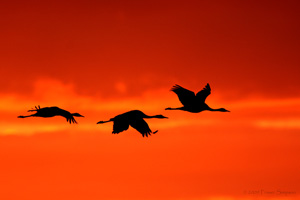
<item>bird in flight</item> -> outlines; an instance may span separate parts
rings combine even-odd
[[[36,117],[44,117],[44,118],[57,116],[61,116],[66,118],[67,122],[72,123],[76,123],[77,125],[77,121],[74,119],[74,115],[76,117],[85,117],[77,113],[71,113],[58,107],[48,107],[40,108],[40,106],[35,106],[35,109],[28,110],[28,112],[37,112],[31,115],[23,116],[18,116],[18,118]]]
[[[155,134],[157,131],[152,132],[145,120],[142,118],[167,118],[166,116],[160,115],[149,116],[138,110],[133,110],[116,116],[107,121],[101,121],[97,122],[97,124],[101,124],[109,122],[113,122],[113,134],[117,134],[128,129],[129,125],[135,129],[142,134],[143,138],[144,136],[149,137],[147,136],[152,134],[151,133]]]
[[[205,87],[195,95],[195,93],[180,86],[176,84],[176,85],[172,87],[171,91],[175,92],[183,106],[184,107],[172,108],[169,107],[164,110],[181,110],[190,112],[194,113],[198,113],[205,110],[211,111],[230,112],[224,108],[220,108],[216,109],[210,108],[205,102],[207,96],[211,94],[211,89],[209,84],[207,83]]]

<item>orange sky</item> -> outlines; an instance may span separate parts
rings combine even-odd
[[[0,110],[2,114],[0,118],[0,199],[7,200],[71,199],[106,200],[138,199],[203,200],[250,200],[254,199],[295,200],[300,198],[300,164],[299,160],[300,146],[300,96],[299,92],[300,12],[298,1],[111,1],[65,1],[9,1],[0,3]],[[144,138],[132,128],[117,135],[111,134],[112,124],[95,125],[97,121],[104,120],[133,109],[139,109],[150,115],[163,114],[170,119],[147,119],[152,130],[160,129],[158,133],[148,138]],[[175,83],[197,92],[203,88],[209,82],[213,91],[206,101],[213,108],[224,107],[232,112],[228,113],[206,112],[195,114],[178,111],[165,111],[164,108],[180,106],[180,102],[170,89]],[[82,114],[86,118],[78,118],[78,125],[70,125],[62,118],[41,119],[37,118],[17,119],[18,115],[24,114],[35,105],[48,106],[55,105],[70,111]]]

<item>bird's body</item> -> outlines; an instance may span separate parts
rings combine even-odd
[[[161,115],[157,115],[151,116],[146,115],[141,111],[137,110],[133,110],[116,116],[107,121],[100,121],[96,124],[100,124],[108,122],[114,122],[113,127],[113,134],[117,134],[128,129],[129,127],[130,126],[134,128],[144,136],[149,137],[147,136],[152,134],[151,133],[155,134],[157,131],[152,132],[148,125],[144,119],[145,118],[168,118]]]
[[[176,93],[179,99],[183,106],[184,107],[174,108],[166,108],[166,110],[181,110],[194,113],[198,113],[206,110],[211,111],[229,112],[229,111],[223,108],[214,109],[209,107],[205,102],[207,96],[211,94],[211,89],[209,84],[207,84],[204,88],[195,95],[195,93],[182,87],[178,85],[172,86],[174,87],[170,90]]]
[[[203,103],[205,104],[194,104],[187,106],[176,108],[174,110],[183,110],[188,112],[197,113],[201,112],[205,110],[210,110],[210,108],[207,104]],[[171,107],[171,109],[166,109],[169,110],[173,110]]]
[[[36,117],[43,117],[45,118],[57,116],[61,116],[66,118],[67,122],[72,123],[77,123],[75,119],[74,120],[74,116],[79,117],[84,117],[78,113],[71,113],[58,107],[48,107],[40,108],[40,106],[36,107],[34,108],[36,109],[28,110],[28,112],[37,112],[31,115],[25,116],[18,116],[18,118]]]

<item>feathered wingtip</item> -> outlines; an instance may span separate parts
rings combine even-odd
[[[176,90],[183,87],[179,86],[181,85],[176,84],[169,90],[172,91]]]
[[[40,105],[36,106],[35,105],[35,109],[31,108],[31,110],[26,111],[28,112],[38,111],[40,109]]]
[[[203,89],[207,89],[210,90],[211,89],[209,83],[207,83]]]
[[[183,88],[183,87],[177,84],[176,84],[169,90],[172,91]],[[209,83],[207,83],[203,89],[211,90],[209,89],[211,89]]]
[[[151,132],[153,134],[155,134],[159,131],[157,130],[153,132],[150,130],[149,132],[143,133],[142,134],[143,138],[144,136],[148,137],[148,135],[151,136]]]
[[[68,121],[71,125],[73,123],[74,124],[78,124],[76,120],[75,121],[74,117],[68,117],[67,119],[66,117],[67,123]]]
[[[151,136],[151,132],[152,134],[151,129],[150,131],[143,133],[142,134],[143,138],[144,136],[148,137],[148,135]]]

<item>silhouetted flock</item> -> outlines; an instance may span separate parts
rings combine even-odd
[[[195,93],[180,86],[176,85],[172,87],[171,91],[175,92],[183,106],[176,108],[171,108],[169,107],[164,110],[181,110],[194,113],[198,113],[205,110],[212,111],[231,112],[223,108],[213,109],[208,106],[205,102],[208,95],[211,94],[211,89],[208,83],[204,88],[195,95]],[[96,123],[99,124],[110,122],[113,122],[113,134],[117,134],[128,129],[129,125],[141,133],[143,137],[146,136],[151,135],[151,133],[155,134],[157,131],[152,132],[144,118],[167,118],[166,116],[160,115],[149,116],[138,110],[134,110],[118,115],[106,121],[100,121]],[[71,113],[67,111],[57,107],[46,107],[42,108],[39,106],[35,106],[35,109],[28,110],[28,112],[36,112],[30,115],[24,116],[18,116],[18,118],[37,117],[48,117],[61,116],[66,118],[67,122],[72,123],[77,123],[74,117],[85,117],[77,113]]]

